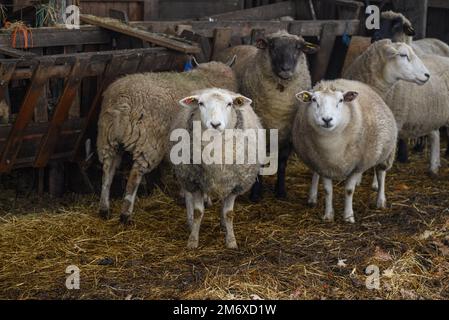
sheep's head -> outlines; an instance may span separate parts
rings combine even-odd
[[[200,112],[201,121],[203,126],[208,129],[214,129],[221,132],[230,127],[232,119],[232,115],[235,111],[234,108],[240,108],[244,106],[249,106],[252,102],[252,100],[239,94],[224,89],[213,88],[209,89],[205,89],[194,94],[194,95],[183,98],[179,102],[183,107],[198,108]]]
[[[415,53],[413,49],[408,45],[404,43],[393,43],[388,40],[383,40],[384,44],[379,47],[382,51],[383,61],[384,65],[382,69],[383,73],[382,75],[388,83],[393,83],[399,80],[402,80],[415,83],[419,85],[422,85],[427,82],[430,77],[430,73],[420,58]]]
[[[318,46],[314,44],[306,42],[302,37],[289,34],[283,30],[279,32],[275,33],[268,36],[264,39],[258,39],[256,45],[261,50],[266,50],[271,64],[271,68],[274,74],[283,80],[290,80],[294,75],[301,55],[305,53],[310,54],[314,53],[318,50]]]
[[[409,37],[413,37],[415,35],[415,31],[410,21],[406,17],[399,13],[396,13],[392,11],[382,12],[381,16],[379,29],[374,32],[372,36],[372,42],[377,41],[383,39],[390,39],[394,42],[405,42],[409,43]]]
[[[303,91],[296,94],[296,98],[305,104],[305,106],[300,106],[307,108],[306,115],[308,122],[319,131],[324,132],[332,132],[338,128],[344,128],[349,121],[350,113],[348,104],[356,99],[358,95],[358,93],[354,91],[346,91],[344,92],[327,88],[311,91]]]

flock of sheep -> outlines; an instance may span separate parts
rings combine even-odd
[[[437,174],[439,165],[439,128],[449,123],[449,47],[434,38],[412,43],[410,39],[413,29],[409,21],[399,13],[387,12],[382,15],[382,27],[373,37],[376,41],[343,72],[343,79],[320,82],[312,87],[306,56],[320,49],[299,36],[281,30],[257,41],[256,46],[236,46],[221,52],[214,62],[199,64],[193,70],[181,73],[172,72],[136,74],[120,78],[105,91],[99,122],[97,145],[99,159],[103,165],[103,177],[100,204],[100,214],[107,219],[111,216],[109,194],[113,176],[120,163],[123,152],[131,152],[133,163],[126,187],[120,218],[121,223],[130,223],[138,187],[144,174],[153,170],[165,159],[170,163],[169,154],[175,143],[168,138],[173,130],[181,128],[194,135],[195,123],[199,123],[200,131],[212,130],[219,136],[229,129],[278,129],[278,166],[276,188],[276,197],[286,197],[285,170],[292,149],[314,173],[309,194],[309,204],[316,204],[320,175],[323,181],[325,194],[325,220],[334,220],[332,180],[345,180],[345,196],[344,221],[355,223],[352,202],[355,187],[360,183],[363,173],[372,168],[374,172],[373,188],[378,189],[377,208],[386,207],[385,178],[395,159],[397,138],[415,138],[430,134],[431,150],[430,172]],[[233,227],[233,208],[236,197],[252,189],[250,197],[253,201],[261,200],[262,178],[259,174],[262,162],[240,164],[170,164],[185,202],[190,233],[187,247],[198,248],[200,227],[206,205],[214,198],[222,201],[221,223],[226,232],[226,247],[237,248]],[[205,142],[192,147],[201,150],[207,147]]]

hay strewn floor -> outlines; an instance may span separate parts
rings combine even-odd
[[[264,299],[373,299],[377,298],[398,299],[449,299],[449,164],[444,160],[440,178],[434,181],[426,175],[427,161],[421,156],[413,155],[410,164],[397,164],[387,178],[387,194],[390,208],[384,211],[374,210],[375,194],[370,189],[371,176],[365,176],[362,186],[356,191],[354,206],[357,220],[355,226],[342,223],[343,190],[340,185],[336,187],[335,203],[337,220],[334,224],[322,223],[323,199],[320,195],[318,208],[307,208],[306,202],[310,173],[298,160],[291,160],[288,171],[289,198],[285,201],[275,200],[267,189],[263,203],[255,205],[240,197],[237,205],[236,234],[240,248],[236,251],[224,249],[224,235],[219,226],[218,205],[207,210],[200,236],[200,249],[193,251],[186,250],[187,232],[184,209],[160,191],[148,198],[140,198],[135,209],[135,226],[125,229],[116,223],[121,200],[115,200],[113,204],[115,219],[106,222],[97,217],[97,198],[93,196],[68,196],[57,203],[53,200],[45,199],[37,203],[35,198],[14,200],[14,194],[3,193],[0,212],[0,298],[75,299],[179,299],[239,299],[257,296]],[[66,290],[65,285],[67,265],[77,265],[81,271],[81,290]],[[372,264],[378,266],[381,274],[380,290],[368,290],[365,285],[365,268]]]

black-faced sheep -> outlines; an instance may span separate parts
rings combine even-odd
[[[286,197],[285,180],[285,172],[288,158],[291,151],[291,133],[292,123],[296,109],[296,104],[294,96],[298,91],[311,89],[311,79],[305,54],[316,53],[318,47],[305,41],[302,37],[290,34],[285,31],[280,31],[258,40],[256,46],[238,46],[230,48],[220,54],[218,60],[224,61],[236,54],[237,61],[234,67],[239,84],[239,92],[252,99],[254,110],[260,118],[265,129],[278,129],[279,149],[276,194],[279,197]],[[251,193],[251,198],[254,202],[260,199],[262,188],[260,176]]]

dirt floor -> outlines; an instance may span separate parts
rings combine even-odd
[[[409,164],[397,164],[387,177],[388,210],[375,210],[375,193],[370,190],[371,174],[366,175],[354,198],[356,223],[352,226],[342,221],[343,199],[344,195],[341,182],[335,189],[336,220],[333,224],[320,221],[324,211],[323,196],[319,197],[318,208],[309,208],[306,202],[311,173],[295,158],[289,163],[287,184],[289,189],[288,200],[274,200],[271,190],[265,190],[265,200],[255,206],[242,196],[237,203],[235,230],[239,246],[239,250],[229,250],[224,248],[224,234],[219,225],[218,204],[207,210],[200,234],[200,249],[189,251],[185,248],[188,235],[184,209],[158,189],[151,197],[140,197],[135,208],[135,225],[126,229],[118,224],[119,198],[113,202],[114,219],[105,222],[97,216],[98,197],[91,196],[68,195],[61,200],[39,199],[34,195],[16,198],[14,191],[2,191],[0,205],[0,298],[39,299],[259,299],[449,299],[449,163],[443,158],[440,177],[434,180],[427,175],[427,157],[413,155]],[[66,290],[66,267],[75,264],[80,270],[80,290]],[[376,266],[380,272],[379,289],[367,289],[366,280],[375,280]],[[365,272],[371,264],[375,273],[369,278]],[[269,188],[273,186],[273,179],[268,179]]]

